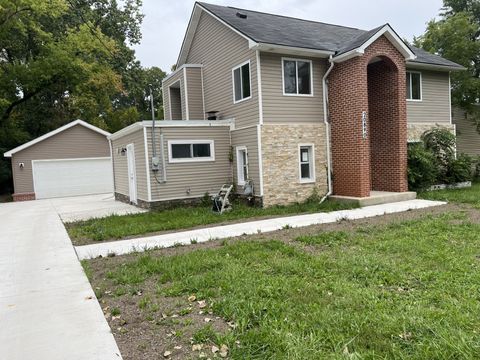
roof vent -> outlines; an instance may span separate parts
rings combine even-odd
[[[237,11],[236,16],[242,19],[246,19],[247,17],[247,15],[243,13],[239,12],[238,13]]]

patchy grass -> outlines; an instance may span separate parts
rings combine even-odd
[[[314,201],[304,203],[271,207],[265,209],[247,206],[239,203],[235,204],[233,210],[221,215],[212,212],[210,207],[179,207],[174,209],[161,211],[152,211],[144,213],[128,215],[116,215],[103,218],[65,224],[69,235],[75,245],[82,245],[87,243],[118,239],[158,232],[183,229],[224,222],[238,221],[243,219],[289,215],[317,212],[326,212],[351,208],[355,205],[327,201],[321,204]]]
[[[472,222],[462,213],[447,214],[436,217],[429,217],[361,232],[327,232],[312,236],[297,238],[296,247],[277,240],[236,241],[214,249],[203,249],[172,256],[156,256],[156,251],[122,258],[94,260],[96,268],[102,263],[102,270],[92,285],[108,288],[156,288],[149,294],[159,302],[195,295],[197,300],[206,299],[214,315],[234,324],[234,330],[219,333],[206,326],[198,329],[192,337],[197,342],[213,341],[228,344],[232,359],[338,359],[342,358],[361,359],[405,358],[414,359],[475,359],[479,353],[480,305],[480,225]],[[301,242],[317,247],[318,251],[304,251]],[[128,343],[120,343],[127,349],[137,341],[130,338]],[[142,326],[138,319],[132,326]],[[141,358],[138,352],[131,358]]]
[[[428,191],[422,192],[418,194],[419,197],[424,199],[444,201],[469,204],[478,209],[480,209],[480,182],[475,182],[477,183],[473,183],[471,188],[459,189],[449,189],[432,191]]]

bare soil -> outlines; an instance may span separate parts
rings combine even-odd
[[[131,260],[139,254],[132,254],[123,256],[93,259],[88,262],[91,274],[91,281],[124,359],[162,359],[166,351],[172,352],[165,358],[176,359],[220,358],[219,353],[212,353],[212,345],[222,345],[204,342],[200,351],[192,337],[196,332],[209,324],[215,332],[223,334],[232,330],[228,323],[211,312],[210,304],[202,304],[193,299],[167,297],[158,295],[158,282],[152,279],[140,285],[134,294],[114,294],[117,289],[107,278],[108,270]],[[223,240],[213,240],[205,243],[162,249],[151,251],[151,256],[173,256],[200,249],[216,248],[224,245],[225,241],[232,242],[248,240],[261,240],[276,239],[311,252],[322,251],[317,247],[311,247],[294,240],[299,236],[312,235],[327,231],[356,232],[422,218],[428,216],[437,216],[449,212],[463,213],[472,223],[480,223],[480,211],[466,205],[449,204],[447,205],[351,221],[345,220],[335,223],[288,229],[268,233],[244,236]],[[112,309],[118,309],[120,314],[112,317]],[[141,309],[142,298],[147,305]],[[196,345],[195,351],[191,348]]]

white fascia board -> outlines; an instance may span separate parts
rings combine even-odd
[[[171,73],[166,76],[162,79],[162,84],[169,79],[186,68],[201,68],[204,66],[201,64],[184,64],[175,70]]]
[[[70,128],[74,126],[79,125],[83,126],[104,136],[108,138],[111,134],[108,132],[86,122],[82,120],[78,119],[71,122],[61,127],[56,129],[28,142],[13,149],[5,153],[4,152],[4,157],[10,157],[14,154],[42,141],[53,136]]]
[[[404,57],[408,61],[415,60],[416,56],[410,49],[388,24],[384,26],[360,46],[345,53],[340,55],[333,58],[333,61],[337,63],[345,61],[354,57],[363,55],[366,49],[372,44],[379,38],[383,35],[387,37],[387,38]]]
[[[253,42],[249,44],[250,49],[265,52],[279,53],[283,54],[304,56],[315,57],[327,58],[331,55],[335,55],[335,52],[326,50],[321,50],[305,48],[280,45],[265,43],[257,43]]]
[[[111,140],[115,140],[122,137],[134,132],[142,128],[143,126],[141,122],[137,122],[135,123],[130,125],[112,134],[108,137]]]
[[[160,120],[155,122],[155,127],[162,127],[160,128],[169,127],[208,127],[231,126],[234,121],[233,119],[226,119],[224,120]],[[152,121],[147,120],[140,122],[141,126],[148,127],[152,127]]]

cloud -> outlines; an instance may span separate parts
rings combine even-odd
[[[442,0],[337,0],[333,1],[317,0],[243,0],[238,1],[210,0],[211,3],[260,11],[359,28],[364,29],[371,29],[387,22],[391,24],[401,37],[411,40],[416,35],[420,35],[424,32],[427,22],[437,15],[442,5]],[[157,66],[168,72],[176,61],[195,1],[191,0],[180,1],[170,0],[144,0],[143,9],[145,17],[142,27],[143,38],[140,45],[135,46],[137,57],[145,67]]]

